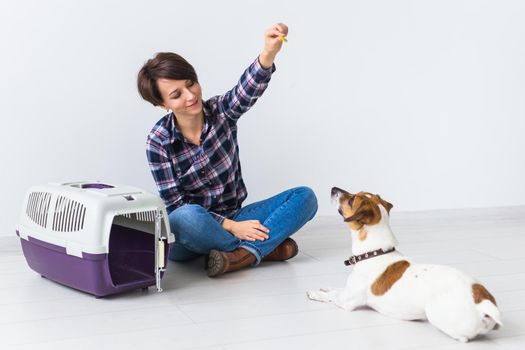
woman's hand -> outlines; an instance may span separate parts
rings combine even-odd
[[[278,23],[271,27],[267,29],[265,33],[265,45],[263,51],[259,56],[259,60],[263,68],[267,69],[271,67],[277,54],[280,50],[283,44],[281,37],[285,38],[288,33],[288,27],[282,23]]]
[[[269,239],[268,232],[269,234],[269,229],[265,227],[257,220],[251,220],[241,221],[237,222],[229,219],[224,219],[223,224],[223,228],[228,231],[236,237],[242,240],[252,241]]]

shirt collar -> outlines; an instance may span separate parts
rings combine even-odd
[[[174,113],[170,112],[168,116],[168,124],[170,128],[170,143],[174,143],[177,139],[181,141],[186,142],[184,137],[178,128],[176,124],[176,118]],[[203,102],[203,108],[204,122],[202,132],[202,136],[207,135],[209,128],[209,120],[211,115],[211,111],[207,105],[207,104]]]

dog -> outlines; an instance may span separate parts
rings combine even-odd
[[[352,255],[344,264],[355,266],[348,278],[346,287],[341,289],[324,289],[306,292],[309,299],[324,302],[332,302],[337,306],[349,311],[361,306],[368,306],[387,316],[403,320],[427,320],[438,329],[453,338],[462,342],[467,342],[477,336],[499,328],[502,324],[500,314],[495,299],[484,286],[463,272],[451,267],[440,265],[416,264],[394,249],[398,244],[389,225],[389,213],[394,206],[377,195],[366,192],[352,194],[335,186],[331,191],[332,200],[350,228],[352,241]]]

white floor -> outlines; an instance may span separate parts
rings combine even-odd
[[[331,305],[307,300],[304,291],[321,287],[342,286],[350,269],[342,264],[350,252],[349,232],[339,217],[318,217],[295,236],[301,250],[300,254],[289,262],[265,263],[256,268],[226,275],[216,279],[206,278],[202,260],[186,264],[171,263],[163,282],[164,292],[156,293],[153,287],[146,293],[139,291],[103,299],[98,299],[46,280],[27,267],[16,237],[0,237],[0,349],[136,349],[140,348],[233,350],[238,349],[466,349],[525,349],[525,207],[401,213],[392,212],[392,226],[400,243],[399,250],[421,262],[448,264],[473,274],[494,294],[503,313],[504,327],[466,345],[453,340],[425,322],[408,322],[387,318],[371,310],[346,312]]]

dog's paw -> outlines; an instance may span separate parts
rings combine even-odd
[[[457,338],[455,339],[461,342],[464,343],[465,343],[469,342],[469,338],[465,337],[459,337]]]
[[[306,293],[308,298],[311,300],[319,301],[323,301],[321,297],[320,291],[307,291]]]
[[[307,291],[307,297],[311,300],[319,301],[324,302],[330,302],[331,300],[331,298],[329,296],[329,291],[321,289],[322,290]]]
[[[346,311],[353,311],[358,305],[349,301],[344,302],[344,301],[339,300],[335,300],[334,303],[336,306]]]

